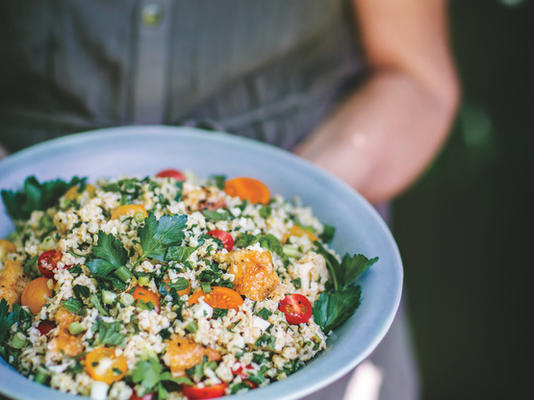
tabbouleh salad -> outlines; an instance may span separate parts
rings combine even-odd
[[[290,201],[271,193],[265,184],[253,178],[198,177],[175,170],[163,170],[154,177],[124,177],[88,184],[85,178],[41,182],[30,176],[19,191],[2,190],[2,200],[17,229],[5,239],[0,239],[0,355],[24,375],[37,382],[65,392],[101,399],[193,399],[217,397],[254,389],[289,376],[326,348],[326,335],[351,316],[360,303],[360,288],[354,281],[376,261],[359,254],[340,257],[327,246],[334,234],[334,228],[321,222],[297,199]]]

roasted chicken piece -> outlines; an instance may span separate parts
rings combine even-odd
[[[279,278],[273,266],[271,254],[267,251],[247,250],[237,250],[229,253],[225,256],[230,265],[228,272],[235,275],[234,283],[234,290],[243,295],[253,300],[260,301],[268,297],[280,284]]]
[[[225,206],[225,201],[223,192],[214,187],[205,187],[205,188],[193,190],[187,192],[183,194],[183,201],[186,207],[187,212],[199,211],[204,209],[211,210],[215,210]]]

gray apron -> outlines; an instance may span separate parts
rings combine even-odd
[[[10,151],[15,151],[41,141],[70,133],[105,127],[136,124],[190,125],[226,131],[290,149],[308,135],[365,76],[365,68],[350,8],[344,0],[173,0],[78,0],[32,1],[6,0],[0,3],[0,142]],[[371,358],[383,371],[382,399],[416,399],[417,379],[401,312],[389,334]],[[308,398],[313,400],[342,398],[348,377]]]

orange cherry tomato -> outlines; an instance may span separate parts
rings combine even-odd
[[[183,384],[181,388],[183,393],[187,398],[191,400],[202,399],[210,399],[224,396],[226,391],[227,384],[223,382],[219,384],[211,386],[204,387],[192,386]]]
[[[279,311],[284,312],[287,322],[291,324],[299,324],[308,322],[312,314],[313,310],[312,306],[308,299],[304,296],[300,294],[292,294],[288,295],[281,300],[279,306]]]
[[[80,192],[78,186],[74,186],[69,189],[64,195],[67,199],[72,201],[80,197],[82,193],[86,191],[89,193],[90,197],[93,197],[97,189],[95,186],[89,184]]]
[[[254,204],[260,203],[263,204],[268,204],[270,197],[270,191],[266,185],[257,179],[246,177],[238,177],[226,181],[224,191],[229,195],[233,197],[238,197],[243,200],[245,199]]]
[[[132,294],[136,302],[138,301],[142,301],[145,303],[152,303],[156,311],[159,312],[161,307],[160,296],[152,291],[148,289],[141,286],[136,286]]]
[[[21,304],[24,306],[28,306],[32,313],[35,314],[39,313],[42,308],[45,304],[48,298],[52,296],[52,290],[48,286],[49,278],[43,277],[39,277],[29,282],[25,288],[22,294],[21,299]]]
[[[182,172],[178,170],[174,169],[166,169],[161,171],[156,174],[156,177],[164,178],[166,177],[175,179],[179,181],[184,181],[187,179],[186,178]]]
[[[144,206],[140,204],[129,204],[127,205],[123,205],[118,207],[113,211],[111,215],[111,219],[119,219],[125,216],[129,216],[130,217],[134,216],[137,212],[143,213],[147,218],[148,216],[147,212]]]
[[[216,229],[214,230],[210,230],[207,234],[216,238],[220,240],[227,251],[231,251],[233,247],[234,243],[233,237],[229,233],[222,230]]]
[[[293,225],[290,229],[289,232],[285,233],[282,240],[283,244],[285,244],[291,236],[296,236],[300,237],[307,236],[312,243],[318,240],[317,236],[314,233],[307,229],[301,227],[297,225]]]
[[[212,287],[210,293],[206,294],[201,290],[196,291],[189,299],[187,304],[191,305],[196,304],[199,300],[200,297],[204,296],[204,301],[213,308],[230,309],[238,309],[239,306],[243,304],[243,300],[239,293],[229,288],[225,287]]]
[[[102,347],[98,347],[87,354],[85,360],[85,371],[95,380],[104,382],[108,384],[121,380],[128,370],[127,362],[124,356],[116,356],[114,348]]]
[[[37,262],[38,268],[42,275],[48,278],[53,278],[55,273],[58,269],[57,264],[62,258],[62,253],[56,250],[52,249],[44,252],[40,255]],[[61,268],[65,269],[69,269],[72,265],[65,265]]]

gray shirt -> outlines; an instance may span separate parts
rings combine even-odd
[[[185,124],[216,128],[265,141],[286,148],[291,148],[310,132],[357,83],[364,71],[351,11],[344,0],[138,0],[81,0],[29,1],[8,0],[0,2],[0,141],[13,151],[42,140],[72,132],[119,125],[138,124]]]

